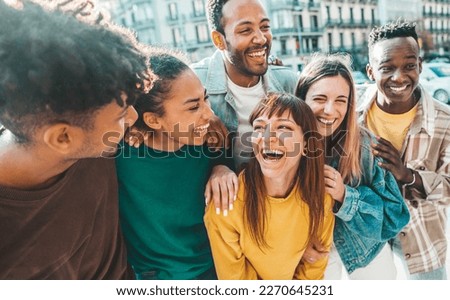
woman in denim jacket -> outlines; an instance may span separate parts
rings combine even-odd
[[[392,174],[379,166],[380,160],[372,155],[371,144],[375,140],[366,129],[358,126],[355,110],[355,89],[350,67],[350,60],[347,56],[336,54],[334,55],[318,55],[313,57],[300,76],[296,90],[296,96],[304,100],[312,108],[318,123],[318,138],[324,139],[326,155],[325,178],[326,190],[336,200],[333,208],[336,218],[334,233],[334,246],[331,251],[325,279],[341,279],[342,263],[352,279],[395,279],[396,273],[391,250],[386,242],[397,235],[409,220],[409,214],[395,179]],[[329,253],[321,251],[322,247],[319,242],[313,242],[302,258],[312,262]]]

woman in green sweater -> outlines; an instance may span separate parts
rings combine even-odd
[[[135,107],[139,115],[135,127],[144,138],[142,144],[136,148],[125,144],[116,160],[119,183],[119,200],[121,224],[127,245],[129,260],[135,271],[137,279],[215,279],[216,277],[207,235],[203,222],[205,186],[212,171],[229,172],[230,186],[237,182],[237,176],[222,163],[221,152],[212,152],[203,144],[209,126],[210,118],[214,115],[210,107],[206,91],[197,77],[184,61],[180,54],[161,49],[152,49],[150,59],[152,70],[158,78],[150,92],[138,99]]]

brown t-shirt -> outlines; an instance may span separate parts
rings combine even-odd
[[[118,191],[114,159],[85,159],[79,161],[69,168],[61,179],[48,189],[34,191],[17,190],[0,186],[0,279],[129,279],[131,272],[127,267],[125,247],[118,220]]]

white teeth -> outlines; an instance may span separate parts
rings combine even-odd
[[[257,57],[264,56],[266,52],[264,51],[266,50],[264,50],[260,51],[247,54],[251,57]]]
[[[407,86],[405,85],[406,86],[398,87],[394,87],[392,86],[389,88],[395,91],[398,92],[405,90]]]
[[[201,126],[196,126],[198,127],[194,128],[194,132],[198,134],[201,134],[207,131],[208,127],[210,126],[209,123]]]
[[[284,156],[284,152],[280,150],[264,149],[263,148],[262,153],[263,159],[266,161],[277,161],[281,159]]]
[[[330,120],[329,120],[322,118],[318,118],[319,122],[320,122],[326,125],[332,125],[334,123],[336,119]]]
[[[269,154],[278,155],[283,155],[284,153],[284,152],[280,150],[276,150],[264,149],[263,151],[263,155],[264,154],[268,155],[267,154],[271,155]]]

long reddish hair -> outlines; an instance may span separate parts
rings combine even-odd
[[[267,115],[270,119],[273,115],[280,116],[287,110],[292,116],[297,125],[301,127],[304,134],[305,147],[306,153],[301,156],[299,165],[292,186],[297,185],[297,189],[300,193],[301,199],[309,206],[309,238],[318,237],[319,228],[323,222],[324,216],[324,199],[325,195],[324,170],[324,159],[323,155],[316,155],[323,148],[321,140],[312,135],[317,132],[316,120],[313,113],[309,106],[303,101],[290,94],[278,93],[269,93],[256,107],[251,114],[249,120],[252,125],[254,120],[263,115]],[[244,214],[244,218],[249,229],[251,238],[255,241],[260,248],[269,246],[265,238],[265,230],[267,223],[266,197],[268,196],[264,181],[264,177],[259,164],[254,155],[244,170],[245,203]]]

